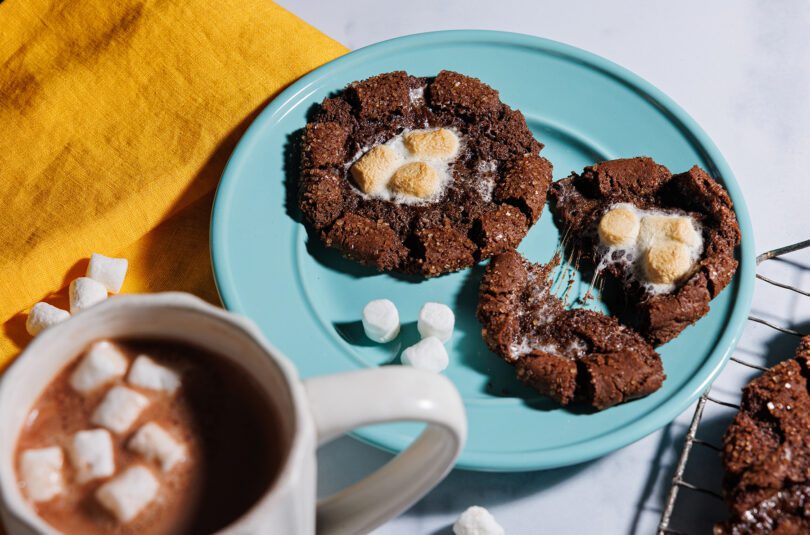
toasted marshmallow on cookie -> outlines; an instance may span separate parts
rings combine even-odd
[[[388,145],[376,145],[357,161],[351,168],[351,174],[357,186],[366,194],[373,194],[385,187],[393,171],[402,161],[402,156]]]
[[[414,197],[424,199],[433,195],[438,191],[439,183],[439,177],[436,169],[429,164],[424,162],[419,161],[405,164],[397,169],[392,176],[389,183],[389,189],[395,193]]]
[[[635,211],[625,206],[619,206],[607,212],[601,219],[598,226],[598,232],[601,242],[609,246],[619,246],[629,244],[635,241],[638,235],[640,227],[640,221]]]
[[[677,281],[691,270],[692,264],[688,247],[682,243],[672,241],[668,241],[655,245],[647,250],[644,256],[643,266],[648,280],[656,284],[671,284]]]
[[[613,205],[599,220],[597,228],[600,244],[607,249],[603,256],[603,263],[615,261],[634,266],[632,272],[638,281],[654,293],[669,292],[695,268],[703,251],[703,239],[699,223],[690,214],[682,214],[653,209],[645,210],[628,203]]]
[[[639,236],[639,242],[644,248],[649,248],[658,243],[666,241],[675,241],[691,247],[695,246],[701,240],[690,219],[690,218],[682,216],[644,216],[641,221]]]
[[[422,203],[438,198],[440,193],[451,179],[450,163],[458,155],[461,142],[459,137],[452,129],[446,128],[405,131],[382,144],[375,145],[357,160],[350,168],[353,181],[363,193],[372,197],[403,204]]]
[[[445,128],[439,128],[435,130],[418,130],[405,133],[403,137],[404,145],[413,155],[426,158],[435,158],[448,159],[456,156],[459,148],[459,141],[458,137],[452,130]]]

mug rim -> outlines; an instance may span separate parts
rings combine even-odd
[[[280,470],[270,485],[258,499],[230,524],[223,528],[219,533],[227,533],[253,523],[255,515],[271,505],[282,489],[286,488],[293,483],[295,467],[300,466],[306,452],[303,446],[307,434],[315,436],[305,416],[306,398],[296,368],[287,358],[268,342],[255,324],[247,318],[222,309],[186,292],[162,292],[149,294],[129,294],[112,296],[103,302],[74,315],[66,321],[51,327],[34,337],[9,366],[0,379],[0,404],[4,401],[8,387],[25,367],[38,365],[32,356],[40,353],[65,334],[81,327],[82,323],[75,323],[74,318],[90,321],[93,317],[103,315],[116,308],[155,308],[174,309],[197,313],[210,317],[234,330],[240,335],[250,339],[267,357],[275,366],[286,384],[293,410],[291,437]],[[11,471],[3,469],[4,463],[0,459],[0,504],[8,515],[25,526],[32,527],[40,532],[56,534],[60,532],[36,513],[35,508],[24,496],[18,484],[15,459],[11,459]],[[17,435],[10,455],[16,454],[21,426],[11,430]],[[216,353],[250,375],[249,371],[228,356]],[[50,370],[51,376],[48,385],[65,365],[58,369]],[[4,420],[0,420],[0,431],[10,425]],[[47,385],[36,394],[35,401],[44,391]],[[272,394],[262,387],[262,391],[272,399]]]

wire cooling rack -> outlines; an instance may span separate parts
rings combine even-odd
[[[713,404],[734,409],[739,409],[739,405],[720,400],[711,396],[711,385],[699,399],[685,437],[683,447],[677,462],[658,528],[657,535],[690,535],[685,532],[669,527],[679,494],[682,489],[691,492],[701,493],[722,501],[722,497],[718,492],[685,480],[684,475],[692,449],[696,446],[710,449],[718,453],[722,451],[722,447],[718,444],[703,440],[697,436],[705,407],[709,404]],[[810,239],[802,242],[765,252],[756,258],[757,265],[780,256],[810,247]],[[753,322],[761,324],[783,333],[800,337],[804,334],[792,329],[777,325],[762,318],[751,315],[748,319]],[[757,278],[771,285],[794,292],[804,296],[810,296],[810,292],[771,279],[758,273]],[[733,365],[742,366],[763,372],[768,369],[735,357],[729,359]]]

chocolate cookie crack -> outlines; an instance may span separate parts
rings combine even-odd
[[[615,318],[588,309],[569,309],[552,291],[551,273],[559,261],[558,257],[549,264],[543,265],[530,263],[514,250],[494,256],[486,269],[480,286],[477,316],[482,325],[482,335],[488,347],[506,361],[515,366],[518,379],[564,406],[574,402],[585,402],[600,410],[653,392],[661,386],[665,377],[659,355],[638,333],[620,324]]]
[[[709,303],[730,281],[738,265],[734,252],[740,241],[740,232],[731,200],[723,187],[697,166],[675,176],[665,167],[646,157],[600,162],[553,184],[549,193],[554,220],[568,238],[568,247],[576,251],[583,265],[616,281],[622,289],[625,307],[630,313],[631,323],[656,346],[670,340],[709,311]]]
[[[433,78],[421,78],[399,71],[356,82],[323,101],[305,128],[301,148],[301,162],[298,200],[305,221],[326,245],[339,249],[345,257],[384,271],[394,271],[431,277],[469,267],[479,261],[516,247],[543,211],[553,166],[538,154],[542,145],[534,139],[522,114],[500,102],[497,91],[476,79],[445,70]]]
[[[751,382],[744,389],[739,411],[725,434],[722,458],[726,472],[723,484],[724,496],[732,514],[729,520],[715,528],[715,534],[807,533],[810,529],[810,504],[807,500],[810,481],[810,394],[808,390],[808,363],[807,358],[810,338],[803,338],[795,358],[776,365]]]

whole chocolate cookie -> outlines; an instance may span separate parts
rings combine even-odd
[[[340,93],[324,100],[305,129],[302,146],[298,203],[304,216],[326,245],[339,249],[348,258],[382,270],[434,276],[458,270],[517,245],[540,216],[551,179],[552,164],[537,154],[543,146],[534,139],[521,113],[500,102],[498,92],[477,79],[444,70],[434,78],[413,77],[400,70],[350,84]]]
[[[686,172],[674,175],[665,167],[645,156],[598,163],[553,184],[549,194],[555,219],[566,237],[567,245],[579,255],[583,264],[593,267],[597,275],[606,274],[620,283],[634,326],[656,346],[670,340],[709,311],[709,303],[730,281],[738,265],[734,255],[740,240],[740,231],[730,198],[725,190],[702,169],[695,167]]]
[[[477,315],[483,326],[482,335],[491,350],[516,367],[518,379],[564,406],[574,401],[585,401],[600,410],[625,401],[647,395],[659,389],[665,378],[660,357],[644,338],[612,317],[587,309],[568,309],[554,293],[550,274],[558,260],[545,265],[530,263],[514,250],[493,257],[486,269],[480,287]]]
[[[810,374],[810,336],[801,340],[796,357],[778,364],[751,382],[744,388],[740,409],[725,434],[722,460],[726,472],[724,480],[724,496],[731,512],[729,520],[715,527],[715,535],[763,535],[767,534],[796,535],[810,533],[810,394],[808,390],[808,378]]]

